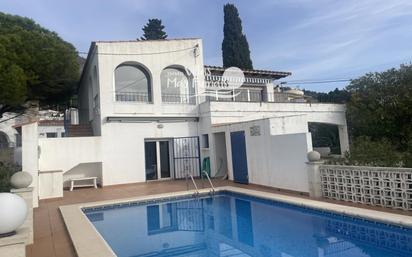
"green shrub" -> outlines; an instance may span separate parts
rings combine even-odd
[[[20,167],[16,165],[10,163],[6,163],[0,162],[0,192],[9,192],[11,188],[10,181],[10,177],[16,172],[20,170]]]
[[[368,137],[361,136],[356,138],[352,141],[350,149],[350,153],[346,153],[345,158],[334,160],[329,161],[330,164],[341,164],[345,165],[366,166],[396,167],[404,167],[409,165],[408,159],[408,155],[404,152],[400,152],[392,145],[390,141],[386,139],[376,140],[375,141]]]

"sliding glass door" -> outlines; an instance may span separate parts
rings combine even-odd
[[[145,146],[146,180],[166,179],[171,177],[171,168],[170,161],[171,157],[170,152],[170,140],[154,140],[152,141],[146,141]]]
[[[160,155],[160,177],[163,178],[169,178],[171,177],[170,164],[169,142],[170,141],[159,141]]]
[[[146,180],[154,180],[158,179],[157,168],[157,151],[156,142],[145,142],[145,152]]]

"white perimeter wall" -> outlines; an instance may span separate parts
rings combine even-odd
[[[63,173],[68,171],[81,163],[88,163],[101,162],[101,137],[70,137],[66,138],[45,138],[39,139],[40,156],[39,159],[39,170],[44,171],[62,170]]]
[[[213,129],[214,132],[223,131],[226,133],[226,143],[229,178],[233,180],[232,151],[230,137],[230,132],[237,131],[245,131],[246,148],[248,167],[249,183],[257,184],[290,190],[305,192],[309,192],[308,182],[308,178],[306,169],[307,153],[312,150],[311,136],[307,129],[307,121],[303,115],[297,116],[283,117],[245,122],[219,126]],[[260,127],[260,136],[251,136],[250,129],[252,126]]]

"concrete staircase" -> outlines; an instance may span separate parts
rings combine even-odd
[[[90,124],[81,124],[77,125],[68,125],[67,130],[68,128],[68,137],[86,137],[93,136],[93,132],[92,128]]]

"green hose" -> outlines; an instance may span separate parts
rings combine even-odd
[[[211,172],[210,161],[210,157],[205,157],[203,160],[202,167],[202,171],[206,171],[210,178],[211,176]]]

